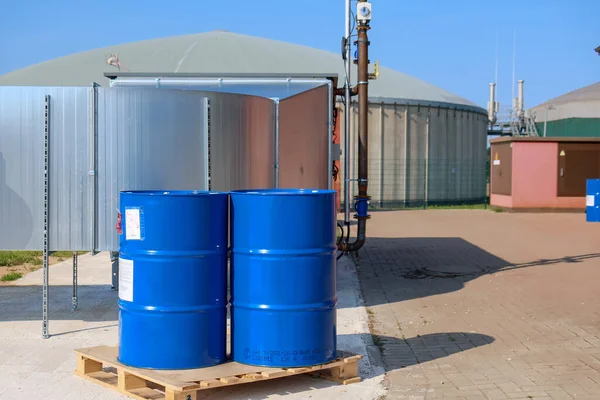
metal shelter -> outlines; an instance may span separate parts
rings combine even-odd
[[[333,80],[327,77],[286,77],[237,77],[237,83],[244,82],[245,86],[228,87],[226,91],[213,87],[176,88],[126,87],[114,81],[112,87],[101,87],[95,83],[88,87],[0,87],[0,246],[0,250],[43,250],[42,335],[49,338],[48,288],[49,284],[48,256],[54,251],[118,251],[116,224],[120,190],[224,190],[279,187],[331,188]],[[77,310],[77,253],[73,255],[73,310]]]

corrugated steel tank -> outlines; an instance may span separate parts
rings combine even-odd
[[[391,208],[421,206],[425,204],[474,203],[484,201],[486,195],[487,117],[485,110],[462,105],[408,101],[386,99],[380,102],[371,98],[369,105],[369,191],[372,208]],[[358,106],[353,102],[351,118],[351,153],[353,158],[350,179],[357,179],[357,148]],[[344,109],[343,104],[340,108],[340,122],[344,126]],[[357,193],[357,186],[354,181],[351,197]],[[342,181],[344,180],[342,167],[340,172]]]
[[[273,367],[297,367],[321,364],[336,358],[336,191],[327,190],[269,189],[262,190],[233,191],[230,196],[231,244],[231,289],[232,359],[241,363]]]
[[[119,361],[127,365],[143,368],[166,369],[182,369],[206,367],[224,362],[226,358],[227,264],[227,245],[228,193],[185,191],[128,191],[120,193],[120,212],[123,220],[116,226],[121,229],[120,240],[119,297]]]

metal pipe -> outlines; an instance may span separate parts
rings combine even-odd
[[[517,114],[519,118],[522,118],[524,114],[524,80],[519,80],[518,83],[518,89],[517,108],[518,106]]]
[[[110,87],[129,86],[149,86],[156,87],[160,81],[160,87],[164,88],[170,85],[177,86],[189,86],[193,84],[198,84],[215,85],[220,87],[229,85],[268,84],[277,84],[288,83],[292,84],[305,83],[314,83],[326,85],[331,81],[328,79],[317,79],[299,78],[251,79],[247,78],[243,79],[227,78],[189,78],[185,79],[179,78],[149,78],[131,78],[129,79],[119,78],[111,80]]]
[[[274,168],[274,184],[275,188],[279,188],[279,104],[279,99],[274,99],[275,111],[275,125],[274,129],[275,133],[275,154],[274,159],[275,163]]]
[[[548,106],[546,106],[545,109],[544,127],[543,133],[543,137],[546,137],[547,128],[548,110]]]
[[[518,83],[518,107],[520,112],[523,112],[524,108],[524,80],[519,80]]]
[[[490,125],[494,125],[496,121],[495,90],[496,85],[495,83],[491,83],[489,84],[490,88],[489,96],[488,109],[488,118]]]
[[[329,80],[328,87],[328,162],[329,168],[327,176],[328,190],[332,189],[333,162],[332,150],[333,140],[333,83]]]
[[[342,252],[358,251],[364,244],[366,240],[366,221],[369,217],[368,208],[370,197],[367,193],[368,185],[368,88],[369,80],[368,67],[369,63],[368,52],[368,48],[369,44],[367,32],[370,28],[367,23],[361,23],[358,27],[358,38],[357,42],[358,48],[358,100],[359,104],[358,177],[358,194],[355,198],[356,202],[355,206],[356,212],[354,218],[358,220],[357,237],[355,241],[351,243],[347,242],[340,243],[339,248]]]
[[[210,113],[210,98],[206,97],[203,100],[204,117],[203,130],[204,137],[203,140],[203,145],[204,149],[203,153],[205,173],[204,174],[204,190],[211,190],[210,173],[210,153],[209,155],[210,137],[209,139],[210,133],[209,125],[210,121],[209,119]]]
[[[346,24],[345,33],[346,40],[345,57],[345,118],[344,141],[344,219],[347,229],[349,229],[350,223],[350,192],[349,188],[350,184],[350,135],[351,103],[351,89],[350,85],[351,63],[351,43],[350,39],[351,33],[351,0],[346,0],[345,5],[345,20]]]
[[[426,131],[425,154],[425,186],[424,190],[425,190],[424,196],[425,202],[425,208],[429,207],[428,206],[429,196],[429,167],[430,159],[429,152],[430,148],[429,145],[431,133],[431,112],[429,111],[427,112],[426,127]]]

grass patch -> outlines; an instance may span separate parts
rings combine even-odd
[[[38,258],[41,254],[41,252],[33,251],[0,251],[0,266],[10,266],[21,265],[27,263],[35,263],[34,259],[35,260],[39,260]]]
[[[42,258],[43,252],[39,251],[0,251],[0,266],[11,266],[27,264],[40,265],[43,263]],[[73,252],[69,251],[58,251],[51,253],[51,256],[61,259],[67,259],[72,257]],[[85,251],[79,251],[78,254],[85,254]]]
[[[22,273],[16,272],[9,272],[1,277],[0,280],[5,282],[8,281],[13,281],[18,279],[22,277],[23,275]]]

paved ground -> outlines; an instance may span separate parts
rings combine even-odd
[[[485,211],[430,210],[374,213],[368,224],[368,242],[358,262],[360,280],[377,345],[381,348],[387,371],[386,382],[389,399],[436,399],[443,398],[477,400],[481,399],[600,400],[600,224],[585,224],[584,214],[510,214]]]
[[[16,285],[0,287],[0,400],[40,399],[51,400],[125,399],[125,397],[73,375],[75,367],[74,349],[104,344],[116,345],[118,341],[117,320],[117,292],[110,290],[110,267],[108,254],[101,254],[94,257],[88,255],[80,257],[80,309],[75,312],[71,312],[71,264],[64,263],[51,267],[50,308],[50,339],[41,339],[41,290],[42,270],[36,271],[17,281]],[[368,316],[362,303],[355,266],[348,260],[338,264],[338,348],[365,355],[359,365],[362,382],[346,386],[341,386],[325,380],[302,376],[281,379],[201,392],[201,399],[257,399],[272,398],[377,399],[382,393],[383,369],[372,365],[366,352],[376,350],[369,333]]]

